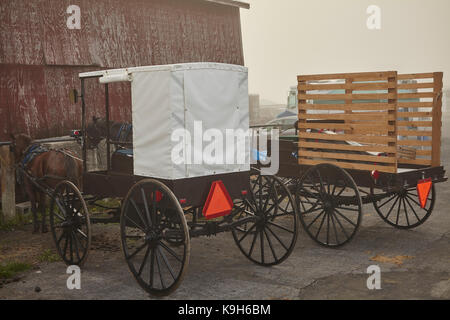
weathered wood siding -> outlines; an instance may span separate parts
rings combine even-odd
[[[69,88],[79,88],[78,73],[103,68],[117,68],[134,66],[206,61],[227,63],[243,65],[243,56],[239,8],[198,0],[100,0],[96,1],[80,0],[1,0],[0,8],[0,140],[6,140],[9,133],[26,132],[36,138],[65,134],[68,130],[79,127],[81,123],[80,106],[72,106],[68,100]],[[111,87],[112,117],[116,120],[130,120],[130,98],[129,85],[119,84]],[[92,92],[88,105],[91,115],[103,116],[103,91],[94,80],[88,82],[87,93]],[[69,30],[65,24],[69,16],[66,12],[69,5],[78,5],[81,10],[81,30]]]

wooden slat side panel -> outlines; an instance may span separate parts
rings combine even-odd
[[[334,163],[344,168],[363,170],[374,170],[379,168],[381,172],[396,172],[397,164],[397,72],[389,72],[357,73],[299,76],[298,93],[299,105],[298,125],[299,133],[299,163],[309,165],[321,163]],[[320,81],[335,79],[336,83],[327,84]],[[337,90],[331,94],[325,90]]]
[[[425,165],[440,166],[441,132],[442,82],[443,73],[424,73],[420,74],[410,74],[397,76],[399,80],[409,80],[408,83],[399,83],[398,88],[404,91],[399,94],[399,99],[403,99],[398,103],[398,126],[400,127],[399,134],[400,138],[398,144],[401,146],[405,146],[416,149],[416,155],[421,158],[414,159],[399,159],[400,163],[405,164]],[[432,147],[430,151],[423,149]]]

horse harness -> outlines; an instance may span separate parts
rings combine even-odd
[[[42,146],[38,144],[33,144],[28,147],[25,151],[25,155],[18,165],[17,172],[17,184],[22,185],[24,181],[24,173],[30,177],[31,177],[30,171],[28,173],[27,166],[39,155],[48,152],[52,151],[56,152],[61,153],[74,159],[82,161],[82,160],[76,157],[72,154],[70,150],[66,149],[50,149]],[[66,179],[63,177],[55,176],[51,175],[47,175],[40,178],[35,178],[36,182],[48,179],[62,180]]]
[[[132,125],[131,124],[123,123],[120,128],[116,137],[116,141],[120,142],[127,141],[132,129]]]

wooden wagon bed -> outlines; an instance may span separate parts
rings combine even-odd
[[[321,163],[332,163],[346,169],[366,170],[390,173],[397,173],[399,168],[411,167],[418,168],[425,166],[440,166],[442,87],[442,72],[398,75],[396,71],[314,75],[298,75],[299,104],[298,139],[298,164],[303,165],[315,165]],[[323,93],[325,90],[339,90],[343,93]],[[339,134],[326,134],[325,129]],[[334,83],[322,83],[325,79]],[[319,99],[321,104],[315,104]]]

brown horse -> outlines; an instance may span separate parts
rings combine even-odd
[[[25,170],[42,185],[47,188],[54,189],[58,183],[64,180],[69,180],[82,189],[82,174],[83,166],[82,161],[78,159],[68,150],[41,150],[33,156],[31,155],[33,147],[38,145],[32,145],[32,140],[29,136],[22,134],[12,136],[12,149],[14,153],[17,164],[22,165]],[[33,233],[39,232],[39,225],[37,215],[37,207],[40,211],[42,216],[42,233],[48,232],[46,224],[46,195],[35,186],[25,174],[23,180],[25,192],[28,196],[31,203],[33,216],[33,224],[34,226]]]

